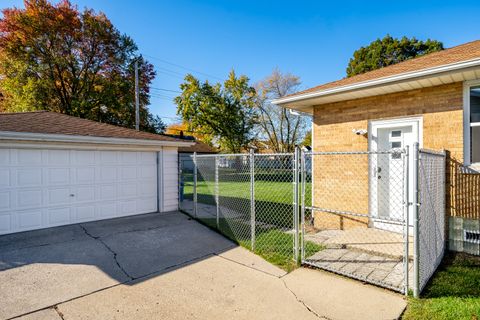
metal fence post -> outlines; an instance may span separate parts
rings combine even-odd
[[[197,170],[198,172],[197,163],[197,155],[195,151],[193,154],[194,169],[193,176],[194,183],[193,188],[193,199],[194,203],[193,204],[193,214],[196,219],[197,217]]]
[[[304,243],[305,229],[305,206],[306,184],[306,174],[307,176],[306,169],[306,156],[304,151],[302,149],[301,154],[301,168],[300,172],[301,176],[301,219],[300,223],[301,227],[301,236],[300,240],[301,252],[301,262],[303,262],[305,258],[305,247]]]
[[[413,286],[413,293],[414,297],[418,297],[420,292],[419,291],[420,274],[419,265],[420,252],[419,215],[419,208],[421,204],[419,202],[419,181],[418,177],[419,173],[419,164],[420,160],[419,153],[419,143],[415,142],[413,146],[413,170],[412,174],[413,182],[413,197],[412,201],[413,211],[413,240],[414,244],[413,249],[413,269],[414,273]]]
[[[215,192],[216,212],[216,225],[218,230],[219,228],[219,215],[220,211],[219,202],[219,171],[218,160],[218,156],[215,156]]]
[[[296,262],[298,262],[299,254],[299,187],[299,162],[300,158],[299,153],[300,149],[296,145],[294,154],[293,179],[294,177],[293,186],[293,196],[294,208],[293,212],[294,218],[294,229],[295,233],[294,238],[294,257]]]
[[[251,222],[250,220],[251,228],[251,250],[254,251],[255,249],[255,239],[256,227],[255,204],[255,166],[254,149],[250,149],[249,159],[250,165],[250,210]]]
[[[404,285],[405,295],[408,295],[409,275],[409,213],[409,163],[410,161],[409,146],[406,146],[405,151],[403,167],[404,169],[404,184],[403,188],[404,196],[403,202],[404,210],[404,256],[403,260],[404,264]]]

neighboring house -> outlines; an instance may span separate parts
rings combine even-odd
[[[156,134],[148,133],[51,112],[40,111],[20,113],[0,113],[0,234],[5,234],[96,220],[154,212],[164,212],[178,209],[178,201],[177,148],[191,146],[191,142]]]
[[[187,141],[191,141],[195,144],[187,147],[180,147],[178,150],[178,154],[179,164],[181,168],[185,171],[193,171],[194,167],[192,159],[192,155],[195,153],[199,154],[215,154],[219,152],[216,149],[207,144],[202,142],[188,139],[191,137],[185,137],[182,139],[187,139]]]
[[[446,211],[450,219],[450,249],[479,254],[480,210],[480,41],[475,41],[369,72],[318,86],[274,101],[277,105],[313,115],[313,151],[366,151],[376,146],[387,148],[412,146],[414,142],[418,142],[422,148],[447,151],[446,204]],[[464,242],[465,230],[477,234],[476,241]],[[350,196],[339,188],[335,191],[347,203]],[[314,200],[321,198],[321,187],[314,189]],[[362,225],[364,221],[355,221],[343,227],[347,228]],[[320,172],[314,172],[313,182],[321,182]],[[320,224],[329,222],[327,216],[321,221],[314,221]],[[365,205],[367,208],[369,195],[364,195]],[[353,134],[352,130],[362,133],[366,134]]]

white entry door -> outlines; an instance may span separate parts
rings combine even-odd
[[[153,212],[157,211],[157,165],[155,152],[94,151],[86,150],[7,149],[0,149],[0,234],[4,234],[103,219]]]
[[[402,154],[398,153],[389,153],[385,154],[375,154],[371,156],[370,203],[373,219],[373,226],[377,228],[398,232],[402,232],[403,228],[402,224],[405,214],[404,210],[405,160]],[[411,153],[414,143],[419,141],[421,124],[421,119],[401,119],[395,120],[375,121],[371,123],[370,147],[372,151],[394,151],[391,149],[403,149],[408,146]],[[412,170],[410,169],[408,178],[409,184],[409,196],[410,200],[413,191],[412,178]],[[413,212],[409,209],[409,224],[412,225]],[[412,168],[413,160],[410,155],[409,160],[408,167]]]

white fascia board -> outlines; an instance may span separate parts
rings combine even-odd
[[[438,67],[430,68],[412,72],[404,73],[398,75],[376,79],[328,89],[302,94],[295,96],[282,98],[273,100],[272,103],[278,105],[300,101],[343,92],[364,89],[377,86],[419,78],[431,76],[443,73],[457,71],[463,69],[480,66],[480,58],[467,61],[445,65]]]
[[[12,140],[29,141],[52,142],[75,143],[103,144],[116,145],[154,146],[190,147],[194,145],[194,142],[150,140],[142,139],[117,138],[88,136],[70,135],[54,134],[47,134],[24,132],[0,131],[0,140]]]

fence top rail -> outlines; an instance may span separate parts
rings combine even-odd
[[[427,154],[435,156],[446,157],[446,151],[444,150],[439,151],[437,150],[425,149],[423,148],[418,151],[421,153]]]
[[[225,157],[247,157],[251,155],[248,153],[240,153],[238,154],[204,154],[196,155],[197,158],[213,158],[220,157],[218,158]],[[256,156],[292,156],[295,154],[291,153],[257,153],[253,155]],[[193,158],[193,154],[189,156]]]
[[[241,153],[237,154],[199,154],[196,155],[197,158],[208,158],[225,157],[234,157],[236,156],[247,157],[251,154],[247,153]],[[193,158],[193,154],[189,156]]]
[[[305,152],[306,155],[368,155],[373,154],[371,155],[380,154],[406,154],[406,149],[390,149],[392,150],[388,150],[366,151],[343,151],[337,152],[333,151],[329,152]]]

